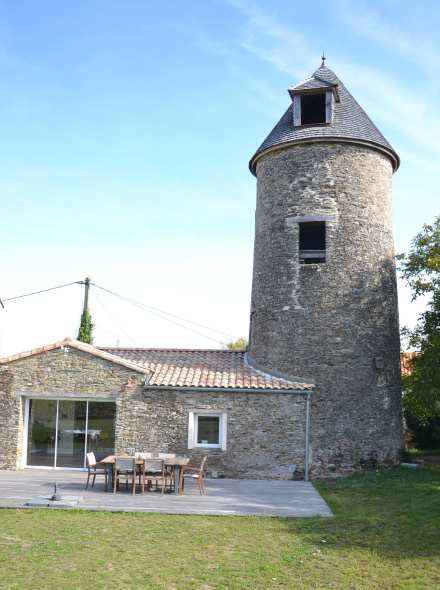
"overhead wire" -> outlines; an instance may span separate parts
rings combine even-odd
[[[91,281],[90,284],[99,289],[146,312],[156,316],[172,324],[180,327],[206,339],[216,342],[216,344],[222,343],[219,338],[215,338],[191,327],[184,324],[189,324],[210,332],[219,334],[229,339],[233,339],[233,335],[205,325],[195,321],[184,318],[178,315],[144,303],[115,292]],[[41,294],[75,285],[85,285],[84,281],[80,280],[48,288],[3,299],[3,302],[14,301],[31,296]],[[134,342],[133,338],[126,334],[128,338]],[[101,307],[105,308],[100,300]],[[183,325],[181,322],[185,322]]]
[[[193,324],[208,330],[219,333],[230,338],[231,335],[220,331],[186,319],[176,315],[143,303],[110,290],[95,283],[90,283],[94,286],[112,295],[137,307],[162,319],[180,327],[219,344],[220,342],[219,338],[215,338],[170,318],[176,318],[182,321]]]
[[[233,335],[225,332],[188,319],[166,311],[148,304],[143,303],[131,298],[117,293],[99,285],[93,282],[91,284],[96,287],[113,295],[121,299],[143,308],[147,311],[156,312],[176,319],[182,321],[192,324],[208,331],[217,333],[232,339]]]
[[[65,284],[56,286],[41,290],[12,297],[6,298],[3,299],[4,302],[11,301],[38,294],[44,293],[58,289],[59,289],[77,284],[82,284],[85,282],[83,281],[76,281],[69,283]]]
[[[97,293],[94,293],[93,298],[98,303],[101,308],[110,319],[117,328],[119,332],[126,336],[133,344],[133,345],[138,346],[138,344],[134,338],[125,330],[118,324],[117,325],[112,314],[103,303],[101,299],[98,297]],[[113,331],[113,335],[119,336],[119,333]],[[105,331],[109,331],[108,329],[104,329]],[[99,327],[103,330],[102,326]]]

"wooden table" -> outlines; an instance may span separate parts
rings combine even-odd
[[[181,468],[189,463],[189,458],[177,456],[173,458],[161,459],[158,457],[153,457],[152,460],[163,461],[166,466],[172,466],[175,471],[175,495],[179,494],[180,490],[180,476]],[[113,466],[115,463],[116,456],[113,454],[106,457],[98,462],[103,465],[104,465],[107,470],[108,477],[107,480],[107,492],[112,491],[113,481]],[[140,458],[136,460],[136,465],[143,465],[145,460]],[[123,454],[119,457],[131,459],[135,457]]]

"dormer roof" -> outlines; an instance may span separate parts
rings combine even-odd
[[[335,142],[361,143],[385,153],[390,159],[394,170],[398,168],[400,161],[399,156],[333,71],[324,65],[321,65],[310,78],[288,89],[292,102],[282,117],[255,153],[249,164],[251,172],[255,175],[257,162],[267,152],[289,145],[322,141]],[[323,125],[294,126],[294,97],[315,92],[326,92],[331,91],[333,95],[333,108],[332,119],[330,123]]]
[[[287,88],[289,93],[292,99],[295,94],[300,94],[304,92],[318,90],[333,90],[337,88],[338,84],[335,82],[330,82],[319,78],[314,76],[297,85],[292,87]]]

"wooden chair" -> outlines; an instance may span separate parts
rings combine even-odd
[[[172,480],[170,485],[173,487],[175,484],[175,470],[174,466],[170,465],[166,465],[166,463],[165,462],[164,469],[170,473],[171,479]],[[174,459],[176,457],[176,453],[158,453],[158,457],[163,460],[165,461],[170,459]]]
[[[196,481],[200,495],[205,495],[206,491],[204,483],[205,477],[205,472],[204,472],[207,459],[207,456],[204,456],[199,467],[182,466],[180,476],[180,487],[179,485],[180,494],[183,494],[184,491],[185,479],[191,479]]]
[[[162,496],[164,493],[167,485],[171,488],[174,480],[172,471],[169,470],[165,465],[163,459],[155,458],[148,459],[144,459],[142,474],[142,482],[141,486],[142,494],[145,494],[145,486],[150,492],[154,481],[157,490],[160,484]]]
[[[91,487],[94,488],[95,480],[97,475],[104,475],[105,479],[105,489],[107,489],[107,479],[108,475],[106,466],[98,466],[94,452],[90,452],[86,454],[87,469],[88,471],[86,484],[85,489],[88,489],[90,477],[93,476]]]
[[[172,459],[176,457],[176,454],[174,453],[158,453],[158,458],[161,459],[165,460],[168,459]]]
[[[120,457],[116,457],[115,460],[113,478],[113,493],[115,493],[118,485],[121,479],[125,479],[126,487],[128,490],[128,483],[131,479],[132,489],[132,493],[135,494],[136,488],[136,462],[135,458]]]

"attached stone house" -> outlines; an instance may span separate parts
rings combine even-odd
[[[290,478],[295,464],[298,473],[323,475],[349,472],[364,466],[399,462],[402,440],[399,356],[400,349],[392,220],[392,176],[401,162],[397,154],[343,84],[324,63],[309,79],[289,89],[291,104],[249,162],[257,181],[253,278],[248,351],[124,349],[92,347],[70,340],[0,360],[0,467],[13,469],[28,466],[83,467],[86,448],[99,455],[110,452],[156,450],[196,456],[207,452],[209,469],[214,476],[273,478]]]
[[[308,396],[314,385],[290,381],[266,374],[247,366],[245,353],[225,350],[109,349],[101,349],[73,340],[67,340],[3,359],[0,363],[0,468],[47,467],[84,468],[86,450],[93,450],[99,458],[114,452],[157,451],[172,452],[193,457],[209,454],[209,472],[216,477],[287,478],[292,476],[295,464],[303,472],[306,452],[305,416]]]

